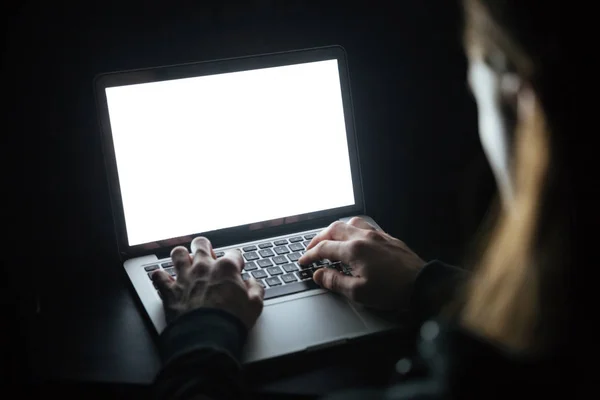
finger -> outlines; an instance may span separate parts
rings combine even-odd
[[[215,258],[214,253],[211,242],[207,238],[203,237],[196,237],[191,243],[190,247],[193,255],[193,259],[194,273],[199,276],[203,275],[208,274]]]
[[[182,246],[176,246],[171,252],[171,258],[175,268],[177,275],[180,277],[186,276],[192,264],[192,260],[187,249]]]
[[[190,247],[194,258],[194,262],[196,262],[200,259],[207,258],[214,259],[213,256],[214,253],[212,249],[212,243],[206,238],[201,236],[195,238],[191,243]]]
[[[333,268],[321,268],[313,273],[313,280],[320,286],[333,292],[338,293],[350,299],[355,300],[356,298],[356,290],[366,283],[364,279],[345,275]]]
[[[152,275],[152,280],[155,284],[164,302],[171,302],[173,299],[173,293],[172,288],[175,283],[175,281],[172,276],[167,273],[163,270],[156,270]]]
[[[361,229],[376,230],[376,228],[362,218],[358,217],[353,217],[348,221],[348,225],[350,225],[358,228]]]
[[[334,261],[341,261],[345,263],[350,263],[350,258],[348,248],[348,242],[333,241],[329,240],[324,240],[313,248],[305,252],[297,262],[302,265],[307,265],[318,260],[327,259]]]
[[[349,225],[341,221],[336,221],[327,228],[322,231],[316,236],[312,240],[309,244],[306,249],[308,250],[314,247],[319,243],[324,240],[334,240],[341,241],[348,240],[356,236],[360,233],[359,229],[351,225]]]
[[[216,261],[215,267],[213,270],[213,276],[221,277],[230,276],[240,276],[244,265],[244,260],[239,250],[229,250],[225,252],[225,255]]]

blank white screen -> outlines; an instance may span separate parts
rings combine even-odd
[[[106,93],[129,245],[133,245],[351,205],[355,204],[350,166],[337,59],[279,67],[107,88]]]

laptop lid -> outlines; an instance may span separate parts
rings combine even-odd
[[[206,62],[103,74],[95,78],[95,89],[104,154],[119,251],[125,257],[146,254],[188,243],[197,235],[209,236],[215,247],[323,226],[341,217],[365,212],[345,51],[338,46],[320,48]]]

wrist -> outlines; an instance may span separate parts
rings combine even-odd
[[[230,313],[221,309],[211,308],[198,308],[179,316],[163,331],[160,337],[160,351],[163,362],[167,363],[174,359],[201,348],[210,348],[228,353],[235,359],[239,359],[243,345],[246,339],[248,330],[240,320]]]

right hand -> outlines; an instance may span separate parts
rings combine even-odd
[[[321,286],[366,306],[383,310],[399,310],[407,307],[412,285],[419,271],[426,263],[401,241],[383,232],[377,230],[362,218],[354,217],[347,223],[337,221],[318,234],[309,244],[305,253],[298,262],[306,265],[321,259],[328,259],[332,261],[340,261],[352,268],[352,277],[331,268],[322,268],[316,271],[313,276],[314,281]]]

